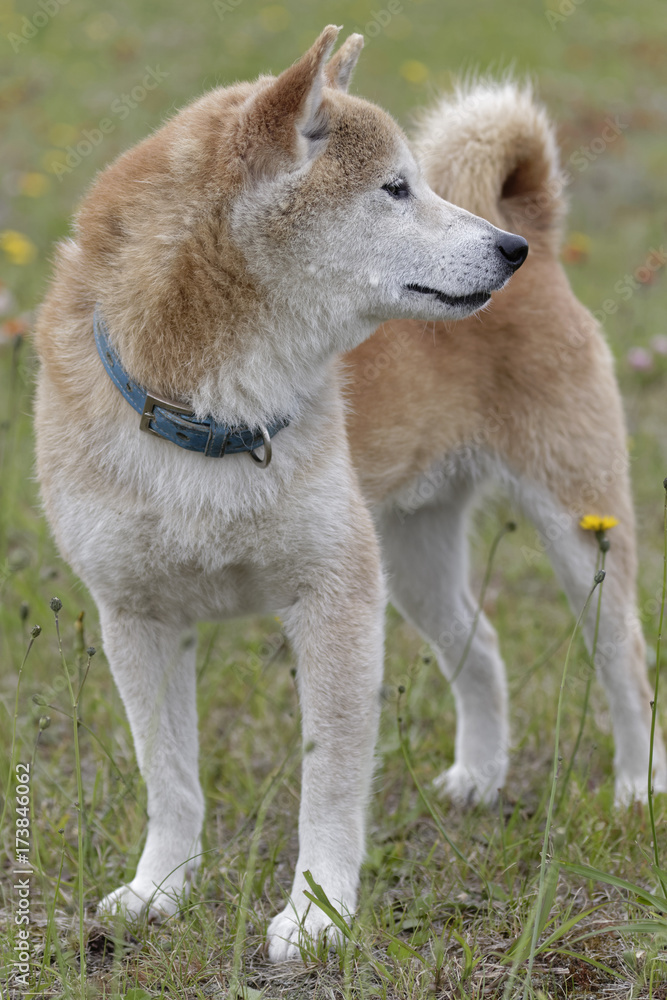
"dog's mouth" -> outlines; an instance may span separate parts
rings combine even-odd
[[[405,286],[408,290],[427,295],[433,295],[439,301],[453,308],[459,309],[474,310],[478,309],[485,305],[490,301],[491,293],[487,291],[478,292],[465,296],[450,296],[439,290],[425,286],[413,283]]]

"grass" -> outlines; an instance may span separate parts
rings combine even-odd
[[[386,697],[359,912],[346,948],[331,954],[309,949],[297,967],[269,967],[261,948],[268,919],[282,904],[296,856],[298,785],[298,712],[290,658],[276,621],[262,618],[199,628],[201,776],[208,805],[202,873],[184,914],[157,927],[102,929],[94,921],[94,902],[134,872],[145,824],[145,798],[126,721],[101,653],[96,612],[89,596],[59,559],[41,516],[32,471],[30,412],[35,361],[28,338],[12,337],[44,292],[51,242],[67,233],[72,209],[96,170],[207,86],[287,65],[329,19],[368,35],[354,88],[409,122],[409,113],[458,72],[476,65],[531,73],[560,128],[564,159],[572,174],[570,218],[564,256],[576,292],[590,308],[603,312],[624,395],[630,428],[641,565],[639,596],[650,654],[656,660],[663,567],[663,480],[667,463],[664,410],[667,359],[655,353],[651,371],[637,372],[626,363],[627,351],[665,333],[664,265],[633,286],[625,281],[663,244],[667,167],[664,91],[664,10],[657,0],[599,5],[587,0],[551,28],[542,3],[475,3],[407,0],[380,32],[368,27],[378,4],[337,0],[324,7],[288,0],[283,6],[246,0],[219,15],[205,0],[105,4],[104,9],[71,0],[14,53],[9,40],[40,7],[5,5],[0,26],[4,46],[2,228],[25,236],[23,264],[2,244],[4,292],[13,295],[0,339],[0,786],[11,788],[1,832],[5,851],[0,912],[0,987],[4,996],[221,997],[499,997],[505,995],[667,997],[666,905],[660,883],[667,863],[664,796],[653,801],[655,835],[648,809],[612,811],[612,746],[606,707],[596,684],[588,685],[587,657],[577,636],[572,644],[557,736],[563,763],[552,798],[551,781],[560,687],[574,621],[543,555],[527,561],[535,531],[501,500],[478,513],[472,565],[478,593],[485,578],[484,606],[498,630],[511,681],[513,746],[509,783],[496,812],[460,812],[432,797],[429,783],[453,757],[454,709],[451,694],[417,635],[392,610],[388,611]],[[19,931],[13,860],[14,804],[12,760],[30,764],[32,981],[27,992],[9,974]],[[50,170],[108,113],[115,129],[60,181]],[[124,118],[109,110],[145,76],[147,67],[167,74]],[[518,530],[503,538],[487,581],[484,573],[492,542],[508,520],[518,520]],[[624,127],[617,139],[596,153],[606,117],[617,115]],[[50,600],[61,600],[57,626]]]

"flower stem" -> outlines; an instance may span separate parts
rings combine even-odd
[[[570,779],[583,734],[588,709],[591,686],[594,674],[601,613],[601,606],[603,587],[603,582],[599,587],[595,626],[591,654],[591,668],[588,674],[581,717],[578,731],[574,746],[563,780],[561,789],[555,811],[558,812],[562,803]],[[604,573],[605,567],[606,551],[601,549],[595,574],[600,568]]]
[[[552,771],[551,788],[541,854],[537,899],[531,917],[533,923],[529,956],[523,995],[524,1000],[527,1000],[531,986],[532,972],[540,928],[540,916],[546,891],[547,871],[549,867],[548,852],[553,816],[559,766],[560,734],[566,682],[571,655],[575,639],[588,608],[594,591],[604,578],[604,573],[598,572],[576,624],[571,637],[562,674],[558,700],[556,722]]]
[[[661,645],[667,587],[667,478],[663,483],[665,490],[663,516],[663,570],[661,603],[656,650],[656,660],[654,694],[651,704],[651,721],[649,751],[648,778],[648,807],[652,834],[655,865],[659,872],[660,862],[654,812],[653,789],[653,761],[658,700],[661,659]],[[667,888],[664,877],[659,873],[659,879],[663,893],[667,898]]]
[[[69,671],[63,650],[59,626],[58,609],[54,613],[55,623],[61,662],[67,683],[73,714],[73,734],[78,803],[77,816],[78,850],[78,899],[79,921],[79,956],[81,991],[82,998],[85,998],[86,968],[84,923],[83,848],[83,820],[84,798],[78,728],[78,700],[75,696]]]
[[[467,659],[475,635],[482,610],[487,589],[489,584],[495,556],[500,542],[505,535],[516,530],[516,523],[508,520],[500,529],[494,538],[490,549],[479,598],[473,621],[462,655],[456,668],[449,681],[451,685],[458,677]]]

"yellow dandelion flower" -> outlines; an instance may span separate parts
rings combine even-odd
[[[428,78],[429,71],[426,65],[416,60],[408,60],[401,65],[400,69],[400,73],[403,78],[409,82],[415,84],[421,84]]]
[[[579,523],[582,529],[596,532],[604,532],[618,525],[619,521],[614,516],[601,516],[593,514],[589,514],[582,517]]]
[[[578,263],[586,259],[590,253],[592,244],[590,237],[583,233],[579,232],[572,232],[564,246],[561,252],[562,258],[568,263]]]
[[[20,175],[19,184],[21,193],[29,197],[36,198],[43,196],[48,190],[50,186],[50,180],[45,174],[38,172],[31,172]]]
[[[17,231],[9,230],[5,230],[0,233],[0,246],[7,255],[12,263],[21,266],[31,263],[37,253],[37,248],[25,235]]]

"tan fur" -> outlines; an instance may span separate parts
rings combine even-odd
[[[525,266],[506,289],[493,295],[493,305],[484,313],[453,325],[401,321],[383,324],[373,337],[346,356],[351,383],[348,424],[351,449],[365,495],[373,503],[380,502],[432,466],[439,458],[483,436],[490,449],[502,455],[519,475],[529,474],[553,487],[564,504],[580,493],[591,472],[619,447],[624,448],[624,420],[616,390],[611,355],[594,320],[573,295],[558,260],[542,249],[527,226],[522,232],[532,248]],[[608,511],[626,520],[631,514],[624,500],[621,509],[614,502]],[[377,356],[388,359],[378,370]]]
[[[526,237],[531,249],[526,263],[507,288],[495,293],[487,311],[454,324],[403,320],[383,324],[372,337],[346,356],[348,379],[348,433],[353,458],[366,500],[386,511],[407,509],[401,529],[393,520],[392,537],[400,538],[411,512],[427,501],[419,499],[447,493],[447,477],[485,475],[488,461],[521,490],[550,497],[558,514],[553,525],[538,524],[537,547],[528,558],[548,552],[566,585],[576,613],[580,612],[598,549],[595,535],[576,527],[583,514],[613,515],[621,522],[610,534],[611,550],[607,558],[606,606],[610,616],[601,676],[616,653],[626,656],[620,673],[607,680],[617,742],[617,800],[646,796],[645,763],[651,696],[645,672],[644,644],[634,611],[637,564],[624,418],[612,357],[599,325],[573,294],[558,257],[563,206],[557,152],[551,123],[527,90],[508,83],[475,86],[441,102],[423,116],[416,140],[428,181],[440,195]],[[658,740],[656,754],[658,785],[665,787],[664,749]],[[619,738],[625,711],[628,721],[626,739]],[[400,562],[389,564],[390,573],[402,574]],[[623,759],[635,743],[634,763]],[[434,640],[415,612],[417,625]],[[417,609],[421,599],[418,591],[412,601]]]
[[[517,472],[549,485],[566,507],[578,498],[580,507],[592,472],[625,448],[625,423],[614,375],[612,357],[598,324],[572,292],[558,257],[563,206],[555,133],[544,109],[536,103],[528,88],[509,83],[473,86],[443,100],[422,116],[415,142],[429,182],[437,193],[502,226],[511,226],[530,242],[529,259],[510,284],[492,296],[492,305],[484,312],[454,324],[401,321],[386,324],[347,357],[351,379],[349,427],[351,448],[366,497],[373,503],[380,502],[433,465],[439,458],[481,438]],[[596,502],[633,529],[633,513],[625,487],[618,495],[602,496]],[[391,449],[379,446],[389,437]],[[388,360],[378,368],[376,357]],[[636,566],[626,566],[633,578]],[[397,339],[402,349],[390,346]]]
[[[208,370],[231,360],[254,337],[259,289],[248,279],[245,261],[228,233],[230,207],[246,182],[246,173],[281,167],[273,140],[290,152],[286,123],[294,123],[288,114],[266,121],[266,102],[251,103],[275,78],[265,77],[254,83],[213,91],[179,113],[159,131],[117,159],[98,179],[80,209],[75,222],[75,243],[65,243],[57,250],[54,280],[37,322],[36,341],[40,356],[63,406],[84,412],[90,402],[81,398],[80,385],[96,383],[93,401],[101,413],[124,405],[97,362],[90,332],[94,304],[100,303],[125,363],[137,381],[161,395],[188,401]],[[367,184],[374,174],[381,178],[395,147],[396,127],[387,114],[359,98],[328,89],[325,100],[328,136],[327,157],[316,160],[298,210],[307,215],[324,197],[334,204],[343,194],[340,178],[330,162],[349,164],[348,178]],[[293,220],[286,218],[284,239],[289,242]],[[291,111],[298,117],[300,104],[291,97]],[[219,208],[210,213],[211,191]],[[84,358],[93,360],[83,373],[80,369]],[[270,140],[262,141],[265,128],[271,131]],[[288,84],[293,85],[294,73],[287,72]],[[302,59],[292,69],[303,70]]]
[[[99,911],[158,917],[175,912],[197,869],[204,804],[198,776],[194,645],[183,637],[199,620],[278,611],[297,655],[304,749],[299,854],[290,900],[267,928],[269,955],[274,961],[298,956],[301,935],[319,936],[331,921],[306,898],[304,871],[310,871],[342,913],[355,908],[380,702],[385,587],[376,536],[353,469],[346,438],[337,357],[369,336],[378,321],[395,315],[432,318],[468,316],[504,284],[525,259],[526,241],[440,199],[427,185],[401,130],[383,110],[345,92],[363,41],[353,35],[326,66],[338,29],[329,25],[303,57],[280,75],[207,93],[102,172],[81,205],[72,238],[58,247],[54,279],[38,319],[36,340],[41,362],[36,403],[37,465],[45,508],[61,552],[88,586],[98,605],[104,647],[128,716],[147,793],[149,821],[145,844],[133,880],[103,897]],[[151,433],[110,378],[97,351],[92,318],[97,307],[128,381],[179,404],[211,427],[248,428],[265,439],[262,468],[247,454],[195,453]],[[266,426],[283,422],[270,462]]]
[[[506,225],[515,214],[531,223],[531,235],[546,234],[552,249],[556,249],[559,233],[558,223],[564,207],[561,196],[563,187],[554,130],[544,109],[534,101],[529,85],[519,87],[511,81],[470,83],[459,87],[452,96],[445,96],[432,108],[421,113],[415,137],[416,152],[434,190],[458,204],[500,226]],[[501,203],[511,198],[519,198],[510,214]]]

